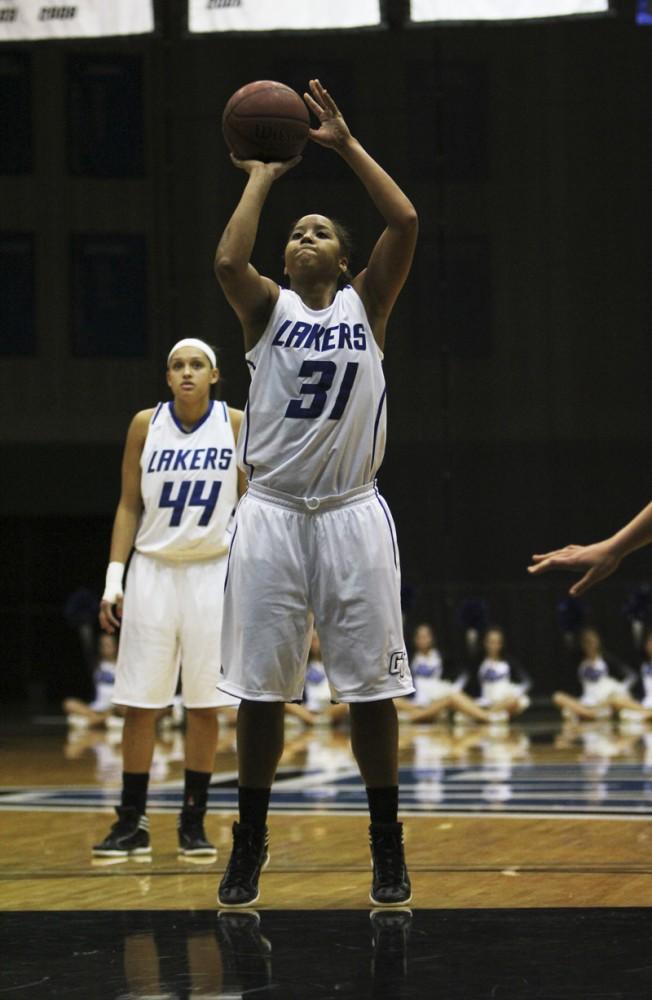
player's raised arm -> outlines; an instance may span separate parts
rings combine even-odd
[[[383,347],[386,321],[406,279],[412,262],[418,231],[418,219],[415,207],[395,182],[351,134],[342,115],[334,101],[318,80],[310,80],[310,93],[304,93],[304,99],[320,122],[319,128],[310,131],[311,139],[337,152],[358,176],[386,223],[386,227],[375,245],[366,268],[354,279],[353,284],[363,300],[377,341]]]
[[[268,278],[261,276],[250,262],[257,234],[262,209],[273,182],[299,162],[300,156],[285,162],[265,163],[255,160],[239,160],[232,155],[233,164],[248,174],[247,182],[240,200],[218,244],[214,264],[215,274],[230,304],[236,313],[243,327],[246,350],[251,349],[261,336],[278,296],[278,286]]]
[[[652,503],[649,503],[636,517],[610,538],[586,546],[569,545],[564,548],[532,556],[533,563],[528,568],[528,572],[534,576],[551,570],[560,570],[584,573],[583,577],[569,589],[571,595],[578,596],[595,584],[613,573],[628,554],[652,542]]]
[[[102,628],[111,634],[121,624],[113,610],[114,605],[120,615],[123,597],[123,578],[125,566],[133,547],[142,509],[142,503],[140,483],[140,460],[150,420],[154,411],[150,409],[138,412],[131,422],[127,435],[122,463],[121,493],[114,520],[111,542],[109,565],[107,569],[105,588],[100,607],[99,620]]]

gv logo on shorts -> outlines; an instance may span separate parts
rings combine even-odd
[[[397,651],[390,654],[389,665],[389,675],[398,676],[401,681],[405,678],[407,670],[407,656],[405,651]]]

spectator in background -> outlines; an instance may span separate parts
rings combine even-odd
[[[640,685],[643,697],[641,701],[636,700],[628,692],[625,703],[622,698],[617,698],[617,706],[619,710],[621,720],[635,722],[652,718],[652,630],[645,635],[642,647],[642,661],[640,667]]]
[[[478,670],[478,680],[480,687],[480,695],[476,704],[492,713],[504,713],[506,717],[512,718],[520,714],[530,706],[530,700],[527,693],[531,685],[530,679],[518,662],[506,653],[506,643],[504,631],[498,627],[491,627],[486,632],[483,639],[484,658]]]
[[[521,667],[513,659],[507,660],[505,656],[505,636],[501,628],[489,628],[483,637],[484,658],[478,670],[478,682],[480,686],[480,698],[474,699],[461,690],[466,679],[465,674],[453,683],[441,680],[441,665],[438,679],[434,675],[438,669],[433,667],[433,683],[436,679],[439,687],[432,683],[426,696],[427,700],[425,707],[421,707],[405,699],[401,699],[400,709],[408,713],[411,722],[431,722],[448,710],[455,711],[458,723],[466,718],[479,722],[504,722],[524,711],[531,704],[526,692],[531,682]],[[419,680],[415,678],[415,684],[419,693]],[[518,683],[512,679],[514,672],[518,678]],[[425,695],[428,689],[422,689]]]
[[[93,673],[95,696],[92,702],[87,703],[75,698],[64,699],[62,706],[67,718],[69,725],[84,727],[98,727],[107,725],[111,719],[119,720],[124,713],[124,709],[111,705],[115,680],[115,671],[118,649],[117,637],[113,634],[101,634],[97,642],[96,664]]]
[[[458,678],[454,683],[443,678],[443,660],[438,648],[433,628],[429,623],[420,623],[415,629],[413,635],[413,652],[410,665],[415,691],[413,698],[402,698],[395,701],[398,710],[401,715],[410,717],[415,721],[432,721],[452,708],[451,695],[462,688],[467,677]]]
[[[592,721],[610,716],[617,710],[623,709],[641,711],[641,706],[628,693],[634,677],[633,672],[619,661],[605,653],[600,635],[595,628],[584,628],[580,634],[580,646],[582,657],[577,673],[583,690],[579,698],[562,691],[554,692],[553,701],[565,717],[578,720]],[[616,679],[611,672],[620,674],[622,679]]]

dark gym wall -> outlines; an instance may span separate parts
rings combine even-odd
[[[5,687],[19,695],[25,675],[44,678],[64,626],[60,608],[68,592],[82,585],[101,590],[112,513],[118,496],[121,443],[131,414],[163,397],[165,351],[178,336],[196,335],[220,344],[226,396],[235,406],[245,403],[247,379],[237,326],[211,274],[214,246],[242,187],[243,177],[230,165],[218,126],[229,93],[251,78],[280,78],[302,90],[309,75],[318,75],[332,90],[357,135],[400,182],[418,206],[422,231],[413,273],[392,318],[386,355],[390,436],[380,482],[397,519],[405,579],[414,594],[408,622],[434,617],[448,645],[456,644],[455,609],[462,596],[481,593],[545,691],[557,674],[554,606],[564,590],[561,580],[532,585],[523,572],[532,549],[602,536],[647,502],[650,491],[650,295],[652,34],[622,18],[545,24],[369,32],[351,35],[255,37],[184,37],[165,9],[160,33],[151,39],[11,48],[31,63],[33,168],[28,174],[0,175],[1,231],[34,234],[37,353],[32,357],[3,357],[0,369],[3,549],[12,568],[0,586],[1,621],[13,636],[3,652]],[[144,237],[147,303],[143,357],[75,357],[76,291],[72,238],[99,234]],[[142,88],[142,175],[127,177],[84,177],[84,158],[71,156],[71,108],[80,56],[134,56]],[[277,279],[287,224],[307,210],[339,215],[354,228],[361,263],[381,227],[357,182],[332,154],[312,145],[300,166],[275,187],[266,208],[254,262]],[[595,618],[624,657],[632,653],[620,608],[624,593],[647,574],[647,559],[637,555],[622,576],[591,599]],[[120,108],[92,105],[83,113],[114,116]]]

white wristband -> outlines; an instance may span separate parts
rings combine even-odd
[[[115,604],[118,598],[123,596],[123,589],[122,585],[125,563],[113,561],[109,563],[107,568],[104,593],[102,597],[102,601],[107,601],[112,604]]]

